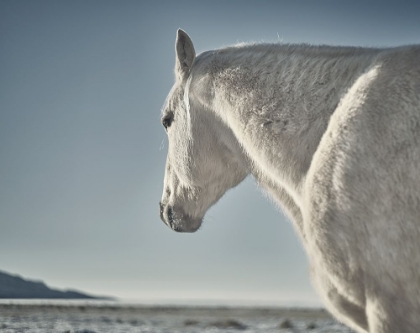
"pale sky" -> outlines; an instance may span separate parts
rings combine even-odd
[[[208,212],[201,230],[194,234],[177,234],[160,222],[158,205],[161,195],[167,147],[166,135],[160,123],[160,110],[173,82],[175,31],[180,27],[189,33],[198,52],[245,41],[326,44],[366,46],[393,46],[420,42],[420,2],[412,1],[206,1],[3,1],[0,7],[0,269],[45,281],[52,286],[145,301],[194,299],[233,300],[285,304],[319,304],[310,285],[307,260],[290,223],[261,193],[251,179],[230,192]]]

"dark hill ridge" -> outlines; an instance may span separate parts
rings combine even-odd
[[[26,280],[16,275],[11,275],[0,270],[0,298],[17,299],[109,299],[113,299],[108,297],[97,297],[70,290],[62,291],[51,289],[42,282]]]

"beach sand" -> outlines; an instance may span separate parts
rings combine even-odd
[[[117,305],[67,304],[0,304],[0,332],[5,333],[25,332],[32,333],[50,332],[73,333],[128,332],[148,332],[152,333],[171,332],[185,332],[189,333],[212,332],[278,332],[349,333],[353,331],[336,322],[324,309],[296,309],[274,308],[236,307],[149,306],[131,305]]]

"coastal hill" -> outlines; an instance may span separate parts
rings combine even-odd
[[[110,300],[110,297],[97,297],[79,292],[78,291],[68,290],[63,291],[52,289],[40,281],[33,281],[24,279],[17,275],[12,275],[2,271],[0,271],[0,299],[4,298],[11,299],[106,299]]]

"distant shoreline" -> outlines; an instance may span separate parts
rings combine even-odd
[[[113,307],[154,308],[169,309],[176,308],[187,309],[191,308],[210,309],[272,309],[283,309],[310,310],[324,310],[322,306],[307,304],[300,305],[293,304],[278,304],[266,302],[239,301],[195,300],[130,300],[114,298],[105,298],[83,299],[70,299],[48,298],[32,298],[28,299],[22,298],[0,298],[0,305],[57,306],[67,306],[67,307],[84,305],[94,307],[105,307],[109,306]]]
[[[245,315],[255,314],[272,316],[281,314],[282,316],[286,313],[301,314],[305,317],[309,313],[325,313],[327,317],[331,317],[324,308],[272,306],[251,306],[247,305],[239,306],[209,305],[165,305],[133,304],[115,301],[87,300],[54,300],[42,299],[34,300],[0,299],[0,309],[9,309],[13,308],[28,309],[42,309],[46,310],[57,309],[63,309],[76,310],[80,308],[84,310],[88,308],[93,310],[116,311],[121,311],[130,310],[145,313],[149,312],[155,314],[160,313],[165,314],[190,313],[194,313],[198,315],[204,313],[225,314],[228,312],[232,315]]]
[[[19,310],[19,312],[35,312],[39,311],[58,312],[64,311],[88,313],[89,312],[95,313],[100,312],[128,312],[139,313],[143,315],[170,315],[168,316],[187,315],[193,317],[207,316],[222,317],[283,317],[306,318],[331,318],[328,312],[322,308],[271,307],[237,306],[189,306],[129,304],[128,303],[107,301],[103,302],[99,301],[83,300],[63,300],[60,302],[48,302],[48,300],[38,300],[38,302],[29,302],[32,300],[24,300],[28,302],[16,302],[13,300],[0,300],[0,313]]]

